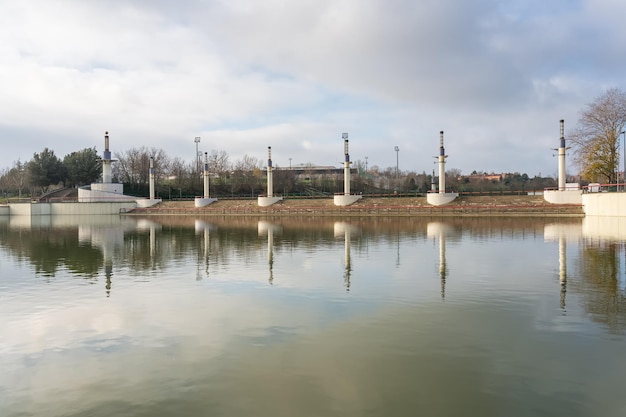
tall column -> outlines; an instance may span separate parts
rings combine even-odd
[[[150,157],[149,181],[149,196],[150,200],[154,200],[155,198],[155,184],[154,163],[154,158]]]
[[[208,154],[209,153],[205,152],[204,159],[203,175],[204,185],[204,192],[203,197],[205,198],[209,198],[210,191],[209,188],[209,171],[208,158]]]
[[[268,146],[268,153],[267,174],[267,197],[273,197],[273,186],[272,169],[271,148],[271,146]]]
[[[109,148],[109,135],[107,130],[104,137],[105,141],[105,148],[103,153],[102,162],[102,183],[112,183],[111,166],[112,161],[111,158],[111,154]]]
[[[445,191],[445,158],[447,158],[447,155],[445,155],[444,142],[443,136],[444,132],[440,130],[440,151],[438,159],[439,165],[439,193],[444,195]]]
[[[558,188],[560,192],[566,190],[566,173],[565,154],[566,150],[564,134],[564,120],[560,120],[560,144],[558,150]]]
[[[348,133],[343,133],[342,136],[344,139],[344,152],[345,156],[344,165],[344,195],[350,195],[350,166],[348,138]]]

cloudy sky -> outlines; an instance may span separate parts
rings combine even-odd
[[[342,132],[349,132],[351,159],[378,166],[431,172],[438,152],[440,130],[444,130],[448,167],[468,173],[474,170],[556,175],[557,163],[550,148],[558,147],[559,119],[565,119],[566,129],[574,127],[581,109],[608,88],[622,88],[626,80],[626,23],[626,3],[620,0],[296,0],[89,0],[7,0],[0,2],[0,170],[49,146],[59,157],[91,146],[102,152],[104,131],[110,131],[112,153],[143,146],[162,148],[170,154],[192,161],[196,153],[194,139],[201,136],[200,151],[225,150],[233,162],[246,154],[265,160],[268,145],[272,147],[275,166],[305,163],[339,166],[343,158]]]

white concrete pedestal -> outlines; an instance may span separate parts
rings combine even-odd
[[[203,207],[213,203],[217,201],[217,198],[214,198],[196,197],[194,201],[194,207],[199,208],[199,207]]]
[[[334,198],[334,204],[337,206],[347,206],[352,204],[361,199],[363,197],[360,195],[348,195],[342,194],[340,195],[335,195]]]
[[[137,199],[136,201],[138,209],[139,208],[146,208],[151,207],[157,204],[162,202],[162,198],[154,199],[144,198],[146,199]]]
[[[583,194],[582,190],[544,190],[544,200],[552,204],[582,204]]]
[[[448,204],[454,200],[458,197],[458,193],[427,193],[427,202],[432,205],[438,206]]]
[[[267,207],[272,205],[279,201],[283,200],[283,197],[273,197],[259,196],[258,199],[258,206],[263,207]]]

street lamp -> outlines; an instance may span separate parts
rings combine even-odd
[[[394,149],[396,153],[396,175],[398,178],[399,174],[399,147],[397,146],[395,146]]]
[[[198,174],[199,170],[199,156],[198,145],[200,141],[201,138],[200,137],[196,137],[195,136],[194,141],[196,145],[196,174]]]
[[[624,142],[624,146],[622,148],[622,154],[624,154],[624,171],[622,175],[622,176],[624,182],[622,185],[622,190],[623,192],[626,188],[626,131],[622,130],[623,131],[619,134],[623,137]]]

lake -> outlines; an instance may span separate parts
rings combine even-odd
[[[332,218],[158,217],[0,217],[0,416],[475,416],[626,416],[623,382],[626,375],[626,233],[620,232],[626,225],[615,219],[432,218]]]

